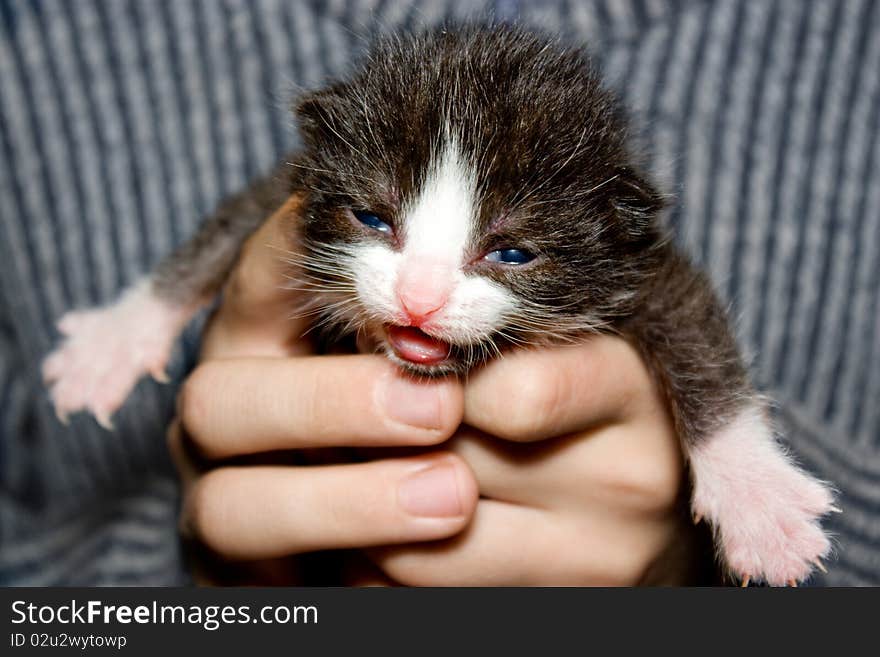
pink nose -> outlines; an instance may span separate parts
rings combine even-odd
[[[397,283],[396,292],[401,305],[408,316],[412,325],[418,326],[425,322],[431,315],[445,306],[449,298],[451,290],[451,274],[446,267],[426,265],[405,267],[400,273]]]

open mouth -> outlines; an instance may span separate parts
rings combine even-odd
[[[429,335],[416,327],[391,325],[386,327],[388,341],[397,356],[403,360],[417,365],[435,365],[443,362],[450,356],[451,350],[450,344]]]

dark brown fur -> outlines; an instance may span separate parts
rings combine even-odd
[[[347,223],[338,216],[340,207],[373,209],[394,225],[404,200],[417,192],[446,124],[453,126],[469,161],[477,163],[480,209],[478,239],[469,249],[473,257],[506,244],[528,246],[541,256],[535,263],[514,270],[486,269],[482,272],[512,289],[520,298],[553,315],[557,331],[580,330],[587,315],[603,323],[632,310],[618,297],[635,292],[657,264],[652,247],[663,240],[654,218],[660,206],[658,194],[638,176],[627,148],[624,116],[582,50],[564,50],[548,39],[508,28],[470,29],[429,33],[380,43],[357,74],[300,100],[296,111],[306,147],[300,160],[302,185],[313,200],[304,225],[306,240],[323,243],[362,237],[345,234]]]
[[[234,261],[241,241],[289,194],[297,189],[308,195],[302,226],[307,251],[317,245],[363,239],[344,216],[348,208],[373,210],[392,223],[398,220],[402,202],[417,190],[444,123],[461,127],[462,146],[471,161],[479,162],[481,206],[479,241],[470,246],[475,254],[506,245],[526,245],[541,257],[523,268],[484,271],[544,315],[543,330],[533,321],[505,328],[518,341],[533,343],[581,335],[594,330],[619,331],[637,346],[667,394],[680,437],[691,446],[708,434],[752,396],[729,323],[708,282],[668,240],[657,219],[661,197],[640,173],[628,148],[625,116],[582,50],[565,49],[549,39],[506,27],[441,31],[380,42],[353,76],[301,98],[296,109],[305,146],[269,176],[220,206],[194,239],[162,264],[154,280],[160,295],[181,302],[215,292]],[[489,351],[458,350],[462,370],[475,366]]]

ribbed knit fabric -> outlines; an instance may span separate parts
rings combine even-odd
[[[816,584],[880,585],[880,77],[880,2],[869,0],[762,1],[582,0],[537,2],[212,0],[0,0],[0,584],[172,584],[188,582],[176,537],[177,487],[165,448],[164,429],[172,410],[175,388],[144,381],[116,419],[117,432],[109,434],[79,415],[65,428],[54,417],[39,378],[39,362],[55,341],[54,320],[67,309],[107,302],[193,232],[199,220],[218,200],[270,166],[296,140],[287,106],[297,91],[345,70],[371,33],[487,15],[543,28],[571,42],[588,44],[642,125],[643,144],[664,188],[677,199],[668,218],[682,244],[705,266],[732,307],[759,386],[779,402],[778,422],[804,466],[838,486],[843,513],[828,519],[838,544],[837,557]],[[198,337],[197,324],[188,330],[171,369],[177,382],[192,365]]]

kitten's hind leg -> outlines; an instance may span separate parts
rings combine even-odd
[[[164,260],[150,276],[124,291],[118,300],[104,307],[67,312],[56,325],[63,337],[61,344],[44,359],[42,373],[59,419],[65,423],[69,414],[89,410],[103,427],[112,429],[111,416],[123,403],[141,377],[148,373],[161,382],[167,380],[165,369],[177,336],[201,307],[208,303],[221,288],[245,240],[290,195],[292,182],[286,163],[268,176],[257,181],[241,193],[226,200],[204,222],[193,238]]]
[[[706,277],[669,246],[660,269],[646,284],[637,310],[623,328],[633,338],[666,394],[690,469],[693,486],[692,509],[695,520],[706,520],[712,527],[720,563],[737,580],[762,581],[776,586],[804,580],[832,548],[818,520],[834,509],[830,488],[797,466],[776,440],[762,399],[753,390],[724,310],[719,304]]]
[[[831,543],[819,524],[820,517],[835,509],[830,488],[798,467],[775,439],[765,411],[756,401],[746,406],[722,427],[688,451],[693,483],[692,509],[696,517],[701,517],[711,524],[715,532],[717,548],[728,570],[742,581],[762,581],[775,586],[783,586],[805,580],[831,551]]]

